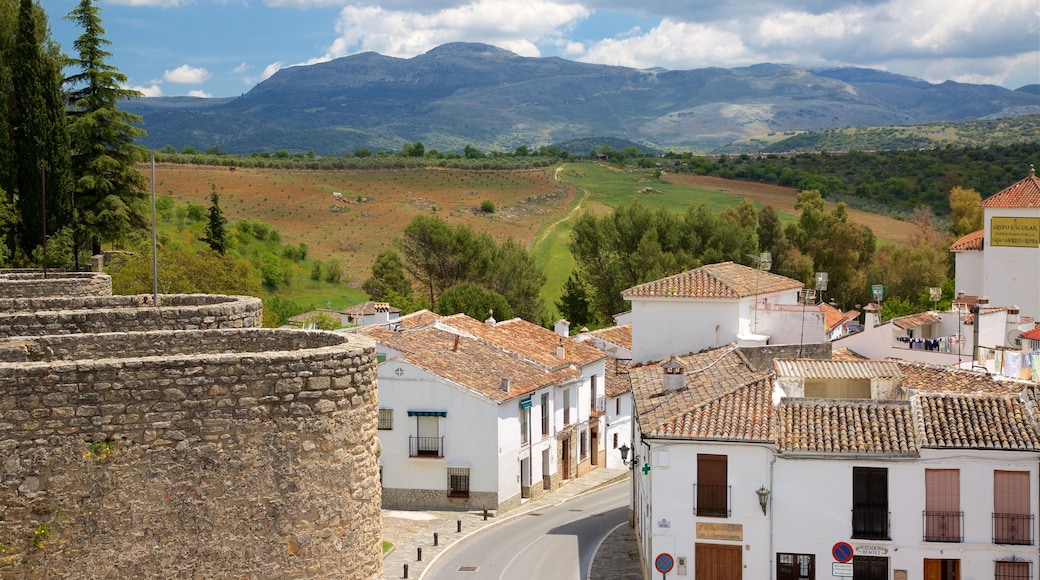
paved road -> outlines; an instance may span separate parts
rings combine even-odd
[[[600,544],[615,527],[628,520],[629,489],[626,482],[609,486],[553,506],[547,506],[481,532],[439,555],[425,572],[423,578],[434,580],[461,578],[469,580],[526,580],[546,578],[557,580],[583,580],[588,577],[593,555]]]

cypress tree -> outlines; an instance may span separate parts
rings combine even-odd
[[[77,215],[75,237],[76,248],[89,242],[92,254],[100,252],[102,242],[118,241],[134,230],[144,229],[148,227],[146,181],[135,165],[146,157],[144,148],[134,145],[134,140],[146,133],[139,126],[142,122],[141,117],[117,109],[120,100],[142,97],[140,92],[121,87],[127,82],[127,77],[105,61],[112,55],[104,48],[112,43],[105,38],[99,8],[93,5],[92,0],[82,0],[65,18],[78,24],[84,30],[74,43],[79,58],[71,59],[70,65],[79,71],[64,80],[68,92],[73,176]]]
[[[210,195],[211,204],[209,208],[207,224],[205,230],[206,235],[203,239],[209,246],[212,249],[220,255],[224,256],[228,247],[226,228],[227,219],[224,216],[219,206],[219,195],[215,190],[215,185]]]

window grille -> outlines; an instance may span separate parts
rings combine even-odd
[[[995,561],[995,580],[1029,580],[1033,578],[1032,567],[1032,563],[1028,561]]]
[[[447,493],[448,497],[455,497],[468,498],[470,495],[470,468],[466,467],[447,467]]]
[[[378,411],[378,430],[393,430],[393,410],[381,408]]]

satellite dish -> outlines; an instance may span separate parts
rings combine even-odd
[[[1021,338],[1022,331],[1018,329],[1013,328],[1007,332],[1006,337],[1006,344],[1017,347],[1021,345]]]
[[[816,272],[814,278],[814,286],[816,290],[821,291],[826,291],[828,283],[828,272]]]
[[[930,300],[933,302],[938,302],[941,298],[942,293],[940,287],[929,287]]]

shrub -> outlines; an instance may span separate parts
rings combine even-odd
[[[482,211],[486,213],[495,213],[496,208],[494,202],[490,200],[483,200],[480,205]]]

